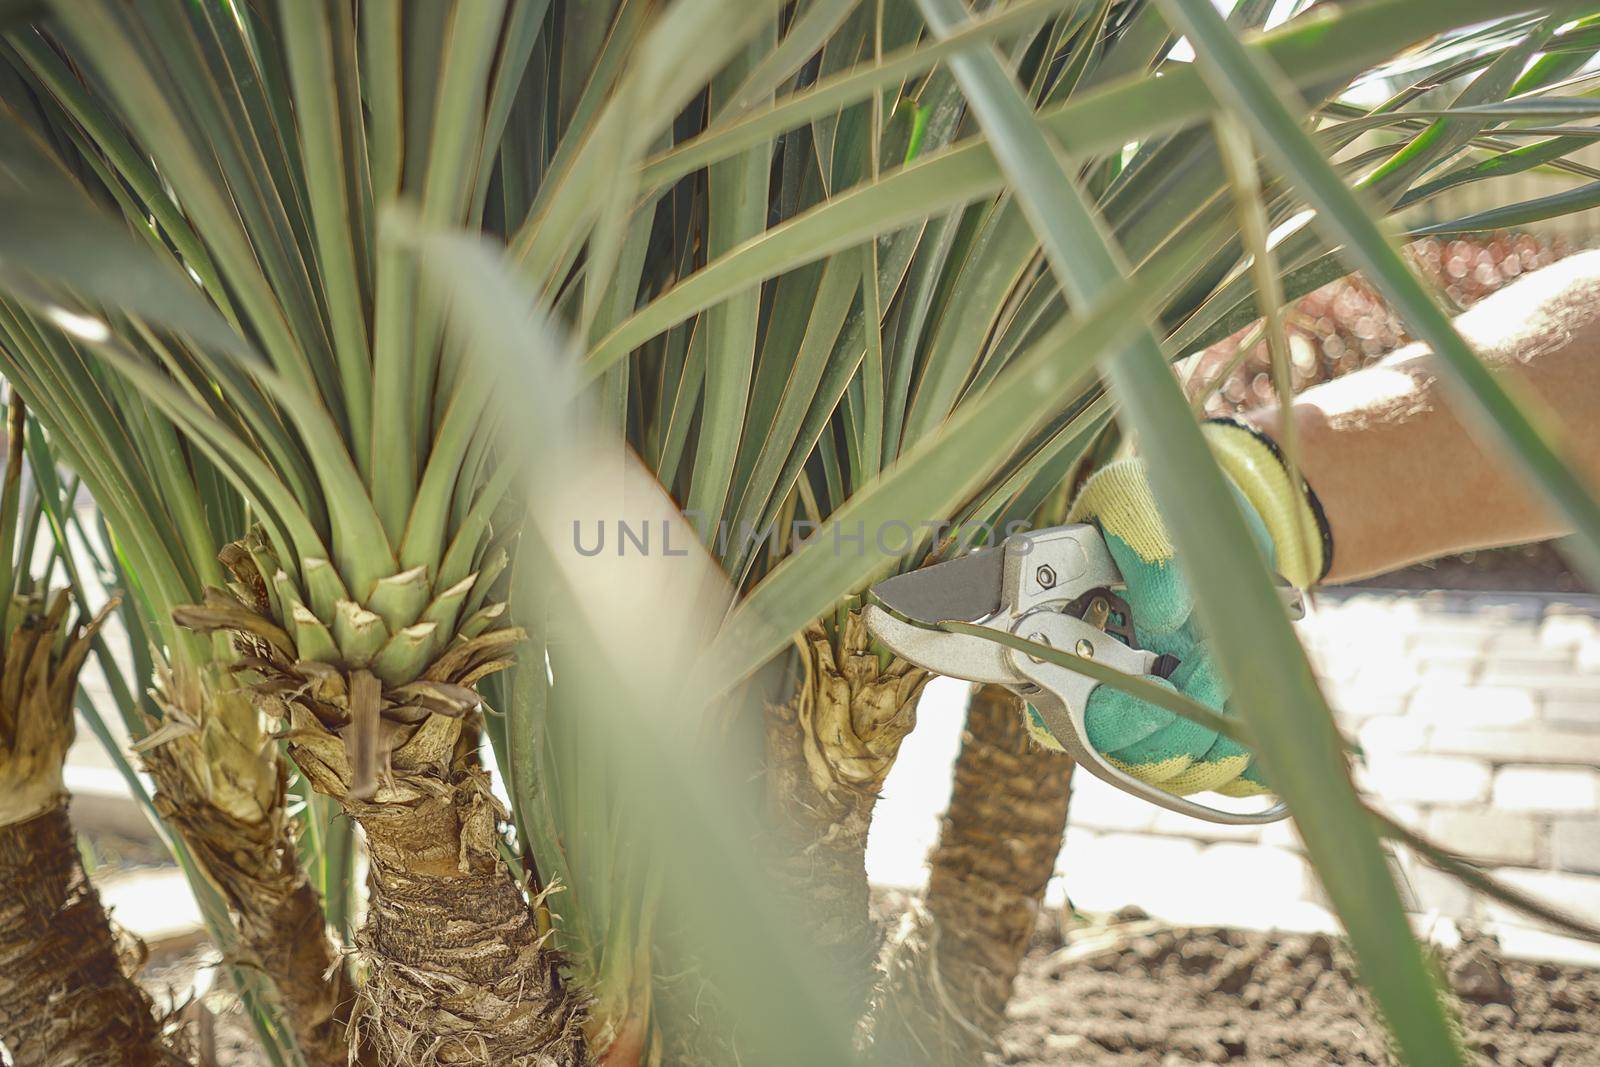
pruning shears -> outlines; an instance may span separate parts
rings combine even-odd
[[[1168,678],[1180,665],[1174,657],[1138,648],[1131,609],[1116,591],[1126,586],[1097,526],[1079,523],[1012,535],[999,546],[975,550],[949,561],[888,579],[870,588],[864,619],[872,636],[901,658],[937,673],[974,682],[1003,685],[1030,702],[1059,743],[1080,767],[1116,787],[1169,810],[1222,824],[1259,824],[1279,820],[1288,813],[1282,802],[1260,812],[1230,812],[1169,793],[1122,770],[1089,744],[1085,720],[1087,702],[1099,680],[986,638],[940,629],[939,623],[955,620],[973,623],[1084,657],[1128,674]],[[1305,615],[1302,595],[1285,582],[1279,588],[1294,619]]]

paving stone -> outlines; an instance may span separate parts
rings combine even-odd
[[[1552,856],[1554,866],[1560,870],[1591,874],[1600,874],[1600,818],[1590,817],[1586,818],[1566,818],[1557,820],[1552,827]]]
[[[1589,769],[1513,765],[1502,768],[1495,773],[1493,792],[1493,807],[1506,811],[1536,811],[1567,812],[1590,811],[1600,805],[1600,773]]]
[[[1490,872],[1499,880],[1544,902],[1558,907],[1589,922],[1600,922],[1600,876],[1550,871],[1536,871],[1517,868],[1497,868]],[[1484,904],[1487,916],[1491,921],[1529,928],[1555,931],[1543,922],[1523,915],[1493,899],[1485,899]]]
[[[1427,750],[1439,754],[1475,756],[1499,763],[1539,763],[1591,765],[1600,764],[1600,737],[1594,733],[1567,730],[1535,729],[1530,726],[1511,729],[1480,729],[1440,725],[1433,728],[1427,740]]]
[[[1369,755],[1366,778],[1372,791],[1387,801],[1398,803],[1419,803],[1445,805],[1464,805],[1482,801],[1488,796],[1491,778],[1490,766],[1483,761],[1460,757],[1432,755]]]
[[[1556,695],[1545,698],[1541,706],[1541,717],[1547,722],[1560,727],[1600,730],[1600,700],[1591,700]]]
[[[1429,682],[1419,687],[1408,704],[1409,714],[1434,723],[1446,723],[1459,726],[1510,726],[1529,721],[1536,716],[1537,707],[1531,694],[1526,689],[1481,685],[1467,685],[1442,682]]]
[[[1483,811],[1437,810],[1427,818],[1426,835],[1437,844],[1468,857],[1493,863],[1530,867],[1540,863],[1541,822],[1528,815]]]

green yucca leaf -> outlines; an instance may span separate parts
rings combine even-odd
[[[962,408],[939,433],[927,439],[833,513],[816,540],[784,561],[739,603],[707,656],[707,664],[732,682],[742,678],[782,648],[792,634],[847,595],[859,589],[907,551],[906,545],[879,546],[873,532],[897,522],[915,530],[918,523],[941,519],[970,494],[999,457],[1006,456],[1041,422],[1086,388],[1096,355],[1131,330],[1165,294],[1171,280],[1154,277],[1131,282],[1106,297],[1080,318],[1068,318],[1047,333],[982,395]],[[858,529],[867,531],[861,551],[839,550],[830,529],[849,535]]]
[[[833,198],[808,212],[770,228],[759,237],[711,263],[641,309],[595,345],[587,358],[588,373],[596,375],[663,330],[768,278],[852,246],[866,236],[887,232],[998,191],[1004,179],[988,145],[977,141],[942,151]],[[1464,0],[1447,8],[1398,0],[1381,0],[1352,10],[1309,19],[1310,25],[1289,25],[1265,36],[1257,47],[1292,73],[1296,85],[1304,86],[1361,69],[1361,65],[1392,51],[1397,42],[1466,21],[1492,7],[1486,0]],[[1140,136],[1180,128],[1200,117],[1212,106],[1208,92],[1192,72],[1180,69],[1159,79],[1139,79],[1108,87],[1042,113],[1040,119],[1066,150],[1079,157],[1118,148]]]
[[[1460,1062],[1418,947],[1412,938],[1382,852],[1350,783],[1332,718],[1273,591],[1261,553],[1257,549],[1155,340],[1148,330],[1107,361],[1107,374],[1148,463],[1151,483],[1181,557],[1206,560],[1206,566],[1189,569],[1199,612],[1243,715],[1258,738],[1261,759],[1297,817],[1304,838],[1363,964],[1363,972],[1406,1054],[1418,1062]],[[1030,218],[1058,279],[1072,299],[1091,302],[1122,283],[1124,270],[1064,164],[996,56],[973,52],[951,62]],[[947,33],[967,17],[960,0],[918,0],[932,25]],[[1231,43],[1233,38],[1207,0],[1201,2]]]

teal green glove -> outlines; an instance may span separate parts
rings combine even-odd
[[[1107,465],[1088,479],[1069,512],[1069,521],[1097,523],[1122,574],[1140,648],[1176,657],[1181,664],[1169,680],[1154,679],[1220,712],[1226,712],[1227,690],[1214,659],[1193,618],[1193,600],[1148,487],[1142,460],[1126,459]],[[1105,685],[1095,687],[1085,710],[1088,743],[1129,774],[1180,796],[1207,790],[1242,797],[1268,791],[1251,752],[1210,729]],[[1332,551],[1312,495],[1292,482],[1273,446],[1250,430],[1233,423],[1209,423],[1204,433],[1241,499],[1246,517],[1280,573],[1298,587],[1307,588],[1324,575]],[[1030,731],[1046,747],[1060,748],[1035,710],[1029,707]]]

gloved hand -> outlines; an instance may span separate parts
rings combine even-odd
[[[1228,693],[1216,663],[1193,618],[1193,599],[1149,489],[1142,460],[1124,458],[1092,474],[1071,507],[1068,522],[1097,522],[1127,585],[1125,597],[1134,617],[1136,638],[1142,648],[1177,657],[1181,664],[1169,680],[1154,679],[1222,713]],[[1210,790],[1233,796],[1254,795],[1268,790],[1250,752],[1235,742],[1181,716],[1102,684],[1094,689],[1084,712],[1089,743],[1125,772],[1179,796]],[[1229,420],[1206,423],[1203,432],[1241,501],[1246,517],[1279,573],[1298,588],[1308,588],[1326,575],[1332,544],[1313,493],[1294,485],[1273,443],[1253,430]],[[1028,707],[1030,731],[1046,747],[1060,748],[1035,710]]]

